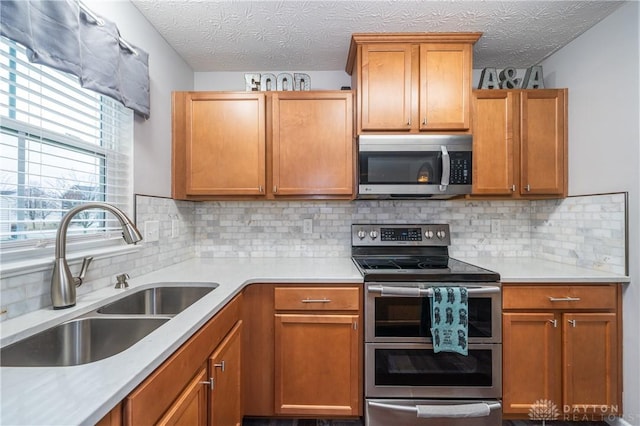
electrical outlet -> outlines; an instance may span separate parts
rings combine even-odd
[[[304,219],[303,222],[303,233],[306,234],[311,234],[313,231],[313,220],[311,219]]]
[[[144,239],[148,242],[154,242],[159,240],[159,221],[144,221]]]
[[[176,219],[172,219],[171,226],[171,238],[177,238],[179,235],[179,221]]]
[[[491,233],[494,234],[500,234],[501,232],[501,224],[500,220],[494,219],[495,220],[491,220]]]

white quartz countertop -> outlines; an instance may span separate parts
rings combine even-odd
[[[94,309],[106,302],[121,297],[122,293],[160,282],[217,282],[219,287],[126,350],[109,358],[88,364],[69,367],[0,367],[0,425],[62,425],[95,424],[142,381],[243,288],[252,283],[362,283],[362,276],[349,258],[301,258],[265,259],[194,259],[162,269],[140,277],[129,279],[130,289],[118,290],[111,287],[80,296],[75,307],[63,310],[44,309],[1,323],[2,346]]]
[[[458,259],[499,273],[502,283],[554,283],[563,284],[571,283],[575,284],[582,283],[586,284],[607,283],[626,283],[630,280],[628,276],[564,264],[540,259],[528,258],[511,258],[507,257],[497,258],[482,257],[480,258],[460,258]]]
[[[0,345],[3,346],[49,327],[90,311],[107,302],[119,298],[125,292],[146,287],[156,283],[189,282],[217,282],[219,287],[123,352],[100,361],[74,367],[0,367],[0,425],[48,425],[93,424],[99,420],[127,395],[196,331],[247,285],[254,283],[362,283],[362,277],[350,258],[320,258],[200,259],[196,258],[138,277],[133,272],[129,290],[119,290],[109,287],[79,297],[76,307],[62,310],[43,309],[0,323]],[[628,282],[628,277],[540,260],[516,258],[470,258],[461,260],[501,273],[502,282],[569,283]]]

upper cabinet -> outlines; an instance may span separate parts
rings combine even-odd
[[[358,133],[403,132],[413,133],[435,131],[469,132],[472,76],[472,47],[482,33],[393,33],[389,34],[353,34],[346,70],[352,77],[353,84],[357,92],[356,116]]]
[[[530,199],[567,197],[567,89],[533,89],[531,90],[477,90],[473,92],[473,195],[506,198],[523,198]]]
[[[174,92],[173,97],[173,117],[172,190],[173,198],[195,200],[221,199],[330,198],[351,199],[354,193],[353,136],[353,93],[349,91],[294,91],[290,92]]]

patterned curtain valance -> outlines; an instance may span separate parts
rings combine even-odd
[[[150,118],[150,101],[148,59],[148,54],[138,47],[132,45],[121,38],[117,27],[114,23],[96,16],[79,1],[71,0],[1,0],[0,5],[0,34],[27,47],[30,61],[71,73],[79,77],[81,86],[115,99],[144,117]]]

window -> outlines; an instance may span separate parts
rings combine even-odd
[[[50,68],[30,63],[22,46],[0,36],[0,242],[4,258],[8,252],[52,245],[59,222],[66,211],[79,204],[94,201],[105,201],[120,208],[128,214],[132,211],[131,163],[132,159],[133,113],[116,101],[81,88],[77,78]],[[68,242],[81,240],[102,241],[121,235],[121,229],[115,217],[101,210],[86,210],[76,216],[69,227]]]

